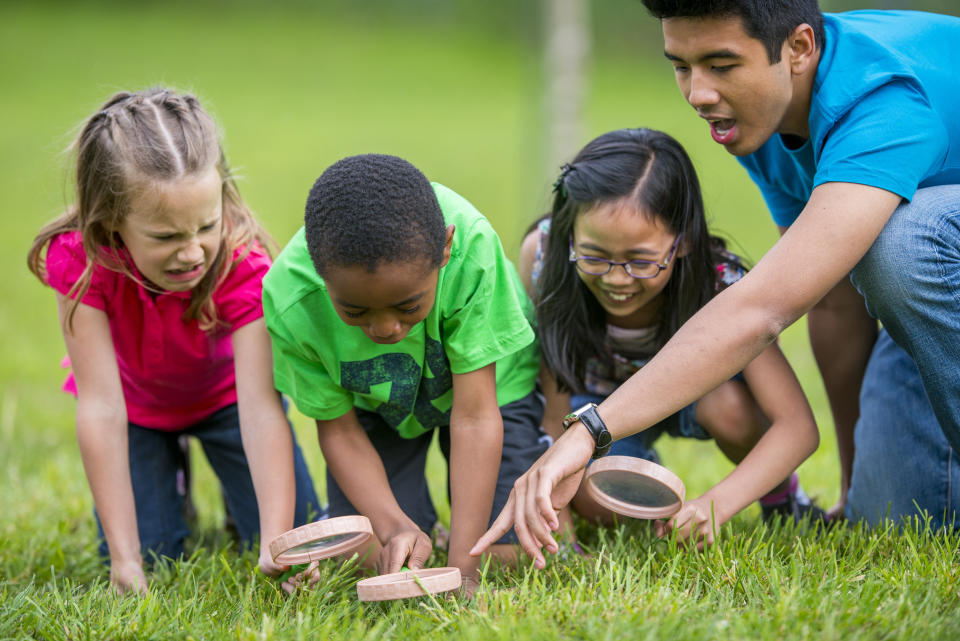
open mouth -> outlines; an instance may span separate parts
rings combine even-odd
[[[622,293],[618,292],[606,291],[604,293],[607,298],[611,301],[615,303],[624,303],[634,298],[637,294],[636,292]]]
[[[190,280],[203,274],[205,264],[201,263],[186,268],[166,270],[165,273],[169,279],[177,281],[183,281]]]
[[[708,119],[711,129],[711,134],[714,140],[721,144],[726,144],[732,141],[736,132],[736,121],[732,119]]]

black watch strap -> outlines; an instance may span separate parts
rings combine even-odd
[[[597,412],[595,404],[591,403],[586,405],[567,417],[565,421],[565,428],[577,421],[581,421],[593,437],[595,444],[595,448],[592,458],[596,459],[606,455],[609,451],[612,444],[612,437],[605,424]]]

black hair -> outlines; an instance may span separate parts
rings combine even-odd
[[[390,263],[422,258],[427,260],[430,267],[439,267],[442,261],[446,238],[443,214],[433,188],[423,173],[407,161],[395,156],[378,154],[365,154],[345,158],[331,165],[315,182],[308,195],[305,210],[305,233],[309,254],[318,273],[322,276],[329,266],[362,266],[372,273],[382,263]]]
[[[658,349],[698,310],[715,295],[717,286],[716,263],[722,260],[723,241],[709,237],[698,179],[689,157],[678,142],[663,132],[641,128],[616,130],[602,135],[587,144],[564,169],[556,185],[542,270],[537,285],[537,315],[540,341],[545,362],[554,373],[562,390],[582,393],[587,361],[591,358],[612,359],[606,345],[607,313],[577,274],[576,266],[568,260],[570,239],[578,216],[604,203],[626,200],[642,215],[657,216],[674,234],[682,234],[683,257],[674,257],[674,270],[662,293],[664,300],[656,333]]]
[[[825,37],[822,13],[816,0],[782,0],[775,2],[768,0],[641,0],[652,15],[660,19],[671,18],[740,17],[746,34],[764,43],[770,64],[780,62],[782,45],[791,32],[800,24],[808,24],[813,28],[816,46],[822,50]]]

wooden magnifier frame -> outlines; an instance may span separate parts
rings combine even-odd
[[[327,558],[346,553],[360,546],[373,536],[372,526],[368,518],[361,515],[351,515],[317,521],[291,530],[277,537],[269,543],[269,549],[274,561],[281,565],[294,565]],[[347,538],[327,546],[316,549],[296,549],[324,539],[337,536],[346,536]]]
[[[679,477],[666,468],[650,461],[628,456],[609,456],[594,461],[588,468],[583,481],[586,485],[587,492],[597,503],[618,514],[640,519],[654,519],[667,518],[677,513],[682,506],[685,498],[685,486]],[[676,501],[666,505],[646,506],[620,499],[601,490],[598,483],[605,476],[611,475],[624,479],[632,477],[640,477],[649,485],[658,485],[676,497]]]

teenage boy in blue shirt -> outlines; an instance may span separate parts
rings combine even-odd
[[[960,500],[960,297],[960,119],[956,118],[957,83],[954,62],[960,55],[960,19],[916,12],[868,11],[824,16],[814,0],[786,0],[782,2],[643,0],[646,7],[661,20],[665,52],[684,98],[709,124],[711,137],[739,159],[761,190],[783,237],[742,281],[713,300],[686,324],[650,363],[601,405],[598,412],[614,438],[641,431],[727,379],[807,311],[812,342],[830,397],[837,427],[843,479],[842,498],[832,512],[874,522],[927,509],[935,524],[955,522],[953,508]],[[565,502],[571,483],[562,483],[584,465],[594,448],[591,430],[575,426],[517,483],[537,493],[536,508],[508,509],[489,534],[517,519],[517,533],[529,552],[555,548],[548,531],[556,522],[551,509]]]

